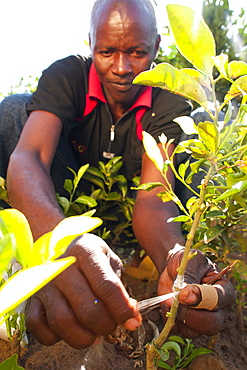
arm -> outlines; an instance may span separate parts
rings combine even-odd
[[[178,210],[176,206],[173,202],[169,202],[163,203],[157,195],[164,188],[155,188],[149,192],[142,190],[138,192],[133,215],[133,227],[137,238],[141,246],[151,258],[156,266],[160,274],[158,286],[158,294],[164,294],[173,291],[173,284],[177,274],[177,269],[180,264],[183,252],[183,248],[185,241],[182,235],[181,226],[179,223],[167,222],[170,217],[174,217],[178,215]],[[217,290],[218,302],[213,312],[205,309],[195,309],[188,306],[196,306],[203,300],[199,288],[194,285],[188,285],[180,291],[179,298],[180,303],[175,328],[178,331],[187,338],[192,338],[201,334],[212,335],[216,334],[223,327],[224,321],[224,312],[226,308],[233,304],[235,297],[234,289],[229,281],[223,277],[212,286]],[[190,284],[206,284],[211,277],[217,274],[218,270],[216,266],[199,251],[197,251],[197,255],[189,261],[187,267],[185,275],[185,283]],[[141,183],[154,182],[164,182],[164,179],[148,157],[144,153],[143,158],[141,178]],[[171,299],[162,304],[162,315],[165,321],[172,302]],[[174,177],[171,171],[168,174],[168,179],[174,187]],[[162,149],[161,149],[164,159],[166,159]]]
[[[178,223],[167,223],[168,219],[179,215],[179,211],[175,203],[171,201],[165,203],[156,195],[165,189],[158,187],[149,191],[140,190],[138,191],[133,214],[133,228],[138,241],[142,247],[152,259],[160,274],[164,270],[168,253],[175,245],[177,243],[184,245],[184,239],[181,232],[181,225]],[[165,183],[164,179],[153,163],[144,152],[142,160],[141,183],[158,182]],[[168,171],[168,178],[171,184],[174,186],[175,180],[171,168]],[[162,148],[161,143],[159,145],[165,161],[165,154]],[[172,143],[170,146],[170,155],[175,147]]]
[[[25,125],[18,144],[11,156],[8,169],[7,180],[8,193],[12,206],[23,212],[29,221],[35,240],[45,233],[52,230],[64,217],[64,216],[57,202],[52,182],[50,176],[50,168],[58,142],[62,128],[62,124],[59,118],[53,114],[42,111],[33,111],[30,115]]]
[[[26,319],[26,324],[29,331],[33,333],[40,342],[46,345],[51,345],[62,339],[75,348],[83,348],[92,344],[99,335],[106,335],[113,332],[118,323],[125,325],[126,329],[135,330],[141,323],[141,317],[136,307],[135,301],[131,300],[120,279],[121,262],[102,239],[92,234],[84,234],[73,241],[63,256],[76,256],[76,263],[59,275],[32,297]],[[13,206],[23,212],[28,220],[35,238],[51,230],[65,217],[57,203],[53,186],[49,173],[50,169],[62,128],[62,124],[58,117],[50,113],[41,111],[34,111],[30,116],[25,126],[18,144],[11,157],[7,177],[9,197]]]

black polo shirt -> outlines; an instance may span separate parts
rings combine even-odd
[[[183,115],[189,115],[191,111],[191,104],[182,97],[161,89],[143,86],[134,104],[117,122],[113,122],[103,91],[102,87],[91,58],[86,58],[79,56],[71,56],[56,62],[43,72],[37,89],[27,107],[28,111],[39,110],[50,112],[59,117],[63,124],[64,131],[73,149],[75,155],[81,165],[88,163],[93,166],[98,167],[98,161],[106,162],[108,157],[114,155],[123,157],[123,166],[120,172],[129,179],[140,173],[143,150],[141,139],[142,130],[148,131],[159,143],[158,136],[164,132],[168,139],[175,138],[175,144],[179,142],[181,131],[179,125],[173,122],[174,118]]]

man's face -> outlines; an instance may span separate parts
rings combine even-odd
[[[115,10],[106,10],[102,12],[102,17],[96,23],[91,36],[91,47],[92,55],[96,70],[103,86],[105,95],[108,103],[120,103],[127,104],[132,102],[141,87],[137,85],[132,84],[133,79],[141,72],[150,68],[150,66],[156,54],[159,44],[159,37],[155,39],[151,30],[150,23],[145,17],[141,17],[140,12],[134,7],[131,15],[125,9]]]

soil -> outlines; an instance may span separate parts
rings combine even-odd
[[[40,344],[29,334],[29,343],[28,348],[21,349],[15,344],[8,342],[0,341],[0,363],[5,359],[10,357],[11,353],[19,353],[19,365],[23,367],[27,370],[111,370],[116,369],[120,370],[145,369],[145,344],[151,340],[155,334],[155,331],[162,328],[163,324],[158,307],[143,315],[143,327],[134,333],[125,332],[120,326],[114,334],[103,339],[100,344],[91,347],[85,350],[75,350],[62,341],[50,347],[47,347]],[[227,315],[224,328],[217,336],[213,337],[202,336],[193,340],[192,343],[197,347],[209,348],[213,351],[209,354],[197,357],[186,369],[191,370],[247,370],[247,356],[246,352],[247,346],[247,305],[244,305],[240,311],[234,306],[229,309]],[[156,281],[150,282],[134,279],[125,275],[123,279],[130,294],[138,300],[147,298],[156,294]],[[241,319],[239,313],[244,314]]]

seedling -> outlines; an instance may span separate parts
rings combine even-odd
[[[247,64],[240,61],[228,61],[228,56],[224,54],[216,57],[214,37],[202,18],[189,7],[169,4],[167,9],[170,26],[177,48],[186,59],[191,62],[194,68],[178,69],[167,63],[161,63],[151,70],[142,73],[134,79],[134,83],[159,87],[193,100],[207,111],[208,118],[196,125],[191,117],[180,117],[175,120],[187,135],[197,135],[179,144],[171,156],[168,155],[168,149],[173,140],[168,141],[164,134],[159,138],[168,159],[164,162],[156,142],[148,133],[144,133],[143,138],[144,146],[147,154],[167,181],[166,175],[168,168],[172,169],[176,177],[190,190],[192,195],[184,206],[169,184],[159,196],[165,202],[172,200],[177,204],[181,211],[181,215],[168,222],[183,222],[183,227],[188,231],[183,260],[178,270],[178,276],[174,286],[175,290],[181,289],[184,274],[191,247],[200,249],[217,259],[225,265],[232,263],[228,256],[233,235],[241,235],[241,227],[246,220],[247,208],[246,198],[247,182],[247,132],[246,128],[247,116]],[[157,350],[161,349],[175,321],[178,305],[178,300],[175,296],[171,312],[164,329],[154,343],[147,348],[147,369],[156,369]],[[231,85],[222,103],[216,101],[215,86],[220,79],[226,79]],[[182,153],[189,153],[193,159],[174,167],[175,157]],[[231,99],[242,96],[242,100],[236,117],[232,117]],[[195,174],[203,173],[202,180],[197,189],[191,186]],[[149,190],[156,186],[164,186],[159,183],[142,185],[137,188]],[[225,108],[224,122],[219,120],[219,114]],[[213,101],[209,102],[205,88],[210,92]],[[247,268],[245,264],[241,271],[247,277]],[[214,77],[213,69],[218,69],[218,77]],[[232,268],[237,269],[238,263]],[[158,358],[162,356],[159,352]],[[236,239],[234,245],[236,249]]]
[[[29,225],[24,215],[16,209],[7,209],[0,211],[0,273],[2,277],[2,283],[0,289],[0,314],[1,322],[5,321],[8,335],[11,340],[13,332],[12,329],[20,331],[20,340],[24,329],[24,323],[23,314],[18,314],[15,310],[20,304],[27,299],[75,261],[75,257],[70,257],[58,259],[65,251],[70,242],[77,236],[90,231],[101,224],[102,222],[99,218],[95,218],[83,216],[76,216],[65,219],[56,226],[53,231],[44,235],[34,243]],[[20,270],[16,272],[11,276],[3,277],[5,270],[11,275],[11,265],[14,258],[20,265]]]

